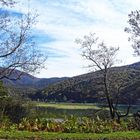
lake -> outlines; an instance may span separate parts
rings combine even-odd
[[[108,108],[104,105],[93,104],[85,103],[86,104],[82,103],[42,103],[38,102],[40,103],[35,103],[35,107],[33,109],[32,107],[31,116],[42,118],[64,118],[72,115],[78,117],[94,117],[98,115],[99,116],[104,118],[105,117],[109,117],[109,112]],[[134,113],[138,110],[140,109],[140,106],[133,105],[130,110],[130,114]],[[119,105],[119,107],[121,110],[121,112],[125,112],[125,111],[127,107],[126,105]]]

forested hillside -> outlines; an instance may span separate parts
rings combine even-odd
[[[95,71],[97,72],[93,72],[78,76],[67,79],[61,82],[56,83],[48,86],[44,89],[40,91],[39,91],[34,95],[30,98],[35,99],[36,99],[40,97],[41,100],[48,101],[55,101],[66,102],[64,101],[71,102],[98,102],[105,99],[102,96],[103,89],[102,80],[102,75],[100,71]],[[136,104],[137,104],[140,97],[139,93],[140,91],[140,81],[139,83],[140,75],[140,63],[133,63],[135,64],[119,67],[115,67],[110,70],[112,74],[113,73],[117,73],[124,72],[124,71],[128,74],[129,82],[127,85],[122,88],[121,92],[121,96],[122,96],[128,99],[131,103]],[[120,102],[125,103],[124,99]],[[100,96],[102,98],[97,98]],[[128,81],[124,81],[122,82],[126,82]],[[136,100],[137,98],[137,102]]]

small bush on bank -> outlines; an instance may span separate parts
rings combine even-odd
[[[11,122],[15,123],[19,123],[23,118],[28,116],[29,110],[25,107],[27,106],[24,106],[22,102],[15,100],[11,100],[11,102],[6,105],[5,111],[5,115],[9,118]]]
[[[8,90],[3,86],[3,82],[1,80],[0,82],[0,126],[3,125],[4,125],[5,121],[10,123],[10,122],[14,123],[18,123],[23,119],[21,118],[27,117],[27,116],[29,112],[28,108],[22,104],[24,104],[24,101],[18,98],[19,99],[16,99],[8,95]]]

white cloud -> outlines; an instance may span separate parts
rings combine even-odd
[[[43,41],[40,46],[46,47],[52,48],[58,56],[62,55],[62,57],[49,58],[47,63],[48,71],[43,71],[37,76],[42,77],[65,76],[72,76],[87,72],[87,70],[81,68],[85,63],[81,57],[80,58],[80,53],[77,44],[73,43],[75,39],[81,37],[90,32],[94,32],[103,40],[110,45],[116,46],[120,46],[120,52],[118,57],[123,60],[123,64],[127,64],[132,63],[139,60],[139,58],[134,58],[132,55],[133,51],[131,47],[129,42],[127,41],[128,35],[124,32],[124,28],[129,25],[127,24],[128,16],[131,10],[139,10],[140,0],[116,0],[118,1],[110,0],[38,0],[40,1],[34,0],[30,0],[30,7],[37,10],[39,14],[38,23],[35,27],[37,31],[54,39],[53,41],[48,43],[46,37],[46,42]],[[19,11],[26,12],[28,7],[27,0],[21,0],[22,3],[16,10],[15,6],[14,10]],[[63,57],[64,53],[66,55]]]

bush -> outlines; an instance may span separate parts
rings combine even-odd
[[[1,80],[0,82],[0,123],[2,123],[4,121],[5,117],[9,119],[9,121],[11,121],[13,123],[18,123],[20,122],[22,118],[26,117],[28,115],[29,111],[27,107],[23,105],[23,101],[19,100],[19,99],[17,100],[12,97],[8,96],[8,92],[6,88],[3,86],[3,82]]]
[[[31,119],[31,120],[24,118],[20,124],[18,125],[18,129],[20,130],[37,131],[57,132],[74,133],[78,132],[83,133],[107,133],[119,131],[125,131],[129,130],[128,127],[128,123],[123,121],[119,124],[114,120],[115,121],[106,120],[102,120],[98,117],[95,119],[91,119],[86,117],[80,118],[72,116],[67,118],[63,119],[65,120],[60,121],[56,120],[42,119]]]
[[[134,113],[133,118],[129,124],[129,126],[128,126],[130,130],[132,129],[139,130],[140,132],[140,111],[136,111],[138,112]]]
[[[5,115],[9,118],[11,122],[15,123],[19,123],[24,117],[28,117],[27,116],[29,112],[29,111],[26,106],[25,107],[21,101],[13,100],[12,98],[11,102],[9,102],[6,106],[5,111]]]

